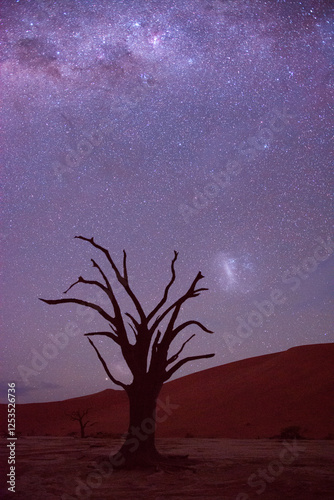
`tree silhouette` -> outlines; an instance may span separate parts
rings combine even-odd
[[[91,258],[93,267],[97,269],[103,281],[87,280],[80,276],[64,293],[66,294],[74,286],[79,283],[92,285],[101,289],[108,296],[114,313],[109,313],[97,304],[74,298],[66,298],[54,300],[39,299],[48,304],[76,303],[97,311],[107,322],[110,328],[106,331],[92,332],[85,334],[96,353],[106,373],[113,383],[121,387],[126,391],[129,401],[130,413],[127,437],[119,452],[115,455],[114,465],[127,467],[152,465],[167,460],[157,450],[155,445],[156,411],[157,398],[164,383],[180,368],[188,362],[205,358],[212,358],[214,354],[197,355],[178,359],[184,348],[194,335],[187,339],[175,354],[169,355],[169,350],[173,341],[187,327],[195,325],[207,333],[213,333],[196,320],[190,320],[175,326],[176,321],[182,306],[187,300],[195,297],[208,288],[196,288],[197,284],[204,276],[199,272],[184,295],[163,310],[162,309],[167,301],[169,291],[176,278],[175,268],[178,252],[174,251],[174,257],[171,263],[171,279],[165,288],[163,297],[147,315],[130,286],[127,269],[127,254],[123,249],[123,270],[122,274],[110,256],[109,251],[95,242],[93,238],[86,238],[82,236],[74,237],[88,242],[103,253],[108,261],[118,281],[122,286],[135,307],[138,316],[137,319],[129,312],[122,313],[110,282],[101,267]],[[132,374],[132,382],[127,385],[113,376],[99,351],[91,339],[94,336],[104,336],[111,339],[120,347],[122,355]],[[125,324],[126,316],[132,321],[128,323],[134,334],[135,342],[131,344]],[[163,329],[160,324],[166,319],[167,324]]]
[[[70,412],[72,413],[67,413],[65,412],[66,415],[70,417],[72,421],[78,421],[80,426],[80,434],[81,438],[85,438],[85,429],[87,425],[92,426],[96,424],[96,422],[92,422],[88,420],[84,421],[84,419],[88,414],[88,412],[92,409],[90,408],[83,410],[77,410]]]

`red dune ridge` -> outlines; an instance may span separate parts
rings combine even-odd
[[[307,438],[320,439],[334,437],[334,379],[333,375],[334,357],[334,344],[317,344],[291,348],[287,351],[255,357],[204,370],[166,383],[159,397],[163,404],[169,399],[172,406],[167,419],[158,425],[157,437],[238,438],[266,438],[279,435],[283,428],[291,426],[299,426],[302,435]],[[87,429],[87,434],[94,435],[100,432],[114,435],[126,433],[128,421],[128,406],[127,397],[124,391],[108,389],[99,393],[63,401],[46,403],[18,404],[16,408],[16,430],[24,435],[44,435],[65,436],[72,432],[79,433],[78,422],[72,422],[67,414],[79,409],[91,408],[88,418],[97,424]],[[5,430],[7,405],[0,405],[2,426],[1,431]]]

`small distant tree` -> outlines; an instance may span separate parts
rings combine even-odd
[[[88,420],[85,418],[88,414],[91,409],[89,407],[88,409],[82,410],[77,410],[73,411],[70,413],[66,413],[67,417],[68,415],[72,421],[78,421],[78,422],[80,426],[80,434],[81,438],[85,438],[85,430],[87,426],[92,426],[96,424],[96,422],[92,422]]]
[[[301,430],[300,426],[288,426],[280,430],[281,431],[279,437],[282,439],[303,439],[302,435],[301,434]]]
[[[195,336],[193,335],[184,342],[177,352],[169,353],[172,343],[185,328],[195,325],[208,334],[214,333],[197,321],[192,319],[176,326],[176,321],[183,305],[187,300],[199,296],[201,291],[208,290],[207,288],[196,288],[198,283],[204,276],[199,272],[184,295],[163,310],[162,309],[167,301],[169,291],[176,278],[175,265],[178,255],[175,250],[171,266],[171,278],[166,287],[162,298],[149,313],[145,313],[143,307],[130,286],[127,268],[127,255],[123,249],[123,270],[122,274],[112,259],[108,250],[95,242],[93,238],[88,239],[82,236],[75,236],[89,243],[104,254],[119,283],[132,301],[137,313],[137,318],[128,312],[122,313],[119,303],[109,279],[97,262],[91,258],[93,266],[100,274],[102,281],[88,280],[80,276],[64,293],[66,294],[76,284],[88,284],[99,288],[106,294],[114,312],[109,313],[97,304],[74,298],[65,298],[53,300],[39,299],[50,305],[69,303],[75,303],[97,311],[108,323],[109,329],[104,331],[86,333],[90,344],[96,353],[106,373],[112,382],[125,390],[129,400],[130,411],[129,426],[126,439],[120,450],[115,457],[119,466],[130,468],[138,465],[146,466],[167,461],[155,448],[155,419],[157,398],[164,383],[180,368],[186,363],[200,359],[213,357],[214,353],[191,356],[179,359],[180,355],[188,342]],[[132,374],[133,381],[128,385],[113,376],[101,354],[90,337],[103,336],[109,338],[120,347],[123,357]],[[127,323],[134,334],[135,341],[131,344],[125,324],[126,317],[132,321]],[[138,438],[138,433],[144,423],[150,423],[150,431]],[[166,319],[167,325],[163,330],[160,323]]]

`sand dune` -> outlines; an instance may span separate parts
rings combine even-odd
[[[211,438],[268,438],[279,434],[282,428],[294,425],[300,427],[302,435],[308,438],[323,439],[334,434],[334,379],[333,375],[334,357],[334,344],[319,344],[292,348],[283,352],[243,360],[198,372],[167,383],[160,394],[160,401],[165,402],[167,397],[171,403],[178,406],[158,428],[158,437],[183,437],[188,436]],[[128,419],[127,397],[124,391],[106,390],[96,394],[58,402],[17,405],[16,415],[17,421],[17,430],[24,435],[44,435],[65,436],[72,432],[78,432],[78,424],[70,421],[66,413],[79,409],[91,408],[90,418],[97,422],[87,433],[93,435],[97,433],[123,434],[126,430]],[[1,430],[5,430],[6,406],[1,404]]]

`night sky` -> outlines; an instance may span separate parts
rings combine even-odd
[[[176,249],[180,253],[176,265],[177,280],[170,293],[172,301],[185,292],[199,270],[205,277],[199,284],[210,289],[185,304],[179,320],[197,319],[215,333],[211,335],[196,327],[185,330],[174,345],[175,351],[194,332],[197,336],[185,347],[185,355],[215,352],[216,357],[184,365],[177,376],[250,357],[281,351],[297,345],[332,342],[330,275],[334,248],[331,238],[330,139],[332,75],[331,64],[331,10],[329,1],[198,0],[56,1],[3,0],[1,34],[3,206],[1,232],[3,258],[2,387],[16,380],[18,402],[56,401],[113,388],[84,333],[106,328],[103,318],[74,304],[51,306],[38,300],[72,296],[105,304],[105,300],[91,286],[78,284],[65,296],[61,294],[82,275],[85,279],[100,279],[89,260],[93,257],[116,284],[113,274],[103,254],[74,235],[83,235],[108,248],[116,263],[121,266],[123,248],[127,251],[130,283],[147,313],[160,299],[171,274],[170,265]],[[96,341],[113,374],[128,383],[129,379],[117,345],[107,339]],[[135,312],[118,284],[118,298],[126,311]]]

